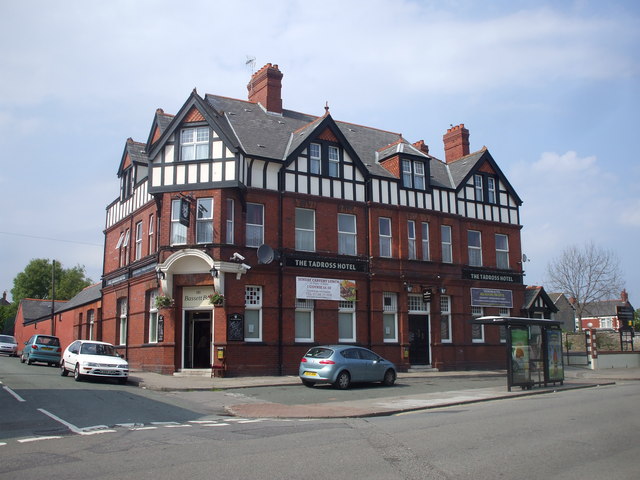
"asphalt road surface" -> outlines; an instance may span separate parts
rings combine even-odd
[[[0,358],[0,378],[10,390],[0,390],[1,430],[3,436],[7,425],[12,425],[11,440],[0,441],[0,478],[143,479],[209,478],[214,479],[313,479],[346,478],[374,480],[417,479],[597,479],[638,479],[640,470],[639,417],[637,413],[640,382],[629,382],[603,387],[567,391],[368,419],[280,420],[228,418],[211,410],[208,397],[222,392],[199,392],[195,395],[154,392],[108,383],[77,383],[71,378],[56,377],[56,370],[35,366],[7,367]],[[59,422],[43,414],[39,426],[32,419],[40,409],[47,409],[77,427],[79,432],[63,434]],[[54,436],[18,437],[16,432],[37,428]],[[110,428],[91,430],[95,418],[112,418]],[[105,417],[89,414],[106,408]],[[124,423],[128,417],[135,423]]]

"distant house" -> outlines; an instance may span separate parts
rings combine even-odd
[[[561,328],[566,331],[576,331],[576,322],[575,309],[564,293],[548,293],[549,296],[557,310],[551,317],[553,319],[562,322]]]
[[[621,317],[626,311],[632,314],[634,310],[633,306],[629,303],[627,291],[623,289],[620,299],[608,300],[593,302],[585,305],[581,321],[582,329],[591,328],[603,330],[618,330],[623,326]]]
[[[527,286],[525,293],[524,311],[528,318],[540,318],[551,319],[553,314],[557,313],[557,308],[552,300],[542,286]]]
[[[101,316],[101,284],[95,284],[84,289],[71,299],[67,301],[54,301],[54,313],[52,314],[52,300],[28,299],[21,300],[17,313],[14,334],[18,342],[19,347],[34,334],[46,334],[58,336],[64,348],[77,338],[97,339],[101,333],[97,331]]]
[[[55,301],[39,299],[22,299],[19,304],[16,316],[14,328],[14,335],[17,341],[19,351],[21,351],[21,347],[32,335],[37,334],[56,335],[57,330],[56,325],[57,311],[66,304],[66,301]]]

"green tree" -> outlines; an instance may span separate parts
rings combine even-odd
[[[92,280],[86,277],[84,266],[79,265],[65,270],[61,263],[54,260],[53,263],[47,259],[33,259],[14,279],[14,285],[11,291],[13,302],[17,305],[23,298],[50,299],[54,296],[56,300],[68,300],[74,296],[83,289],[92,284]]]
[[[8,333],[13,331],[13,321],[16,315],[17,311],[17,303],[13,303],[6,305],[0,305],[0,333],[4,332]]]

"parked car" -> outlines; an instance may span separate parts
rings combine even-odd
[[[129,366],[127,361],[123,359],[114,346],[108,343],[90,340],[76,340],[67,347],[64,352],[60,363],[61,373],[62,376],[67,376],[69,372],[73,372],[76,381],[80,381],[87,377],[104,377],[117,379],[122,384],[127,383],[129,372]]]
[[[345,345],[337,346],[318,346],[312,348],[302,357],[299,368],[299,377],[305,386],[311,387],[318,383],[330,383],[340,389],[347,389],[352,383],[367,382],[381,382],[388,386],[394,385],[397,375],[397,371],[395,365],[372,351],[365,348]]]
[[[21,355],[21,362],[24,363],[26,362],[30,365],[35,362],[41,362],[46,363],[50,366],[59,366],[61,355],[60,339],[56,336],[35,334],[26,342]]]
[[[17,342],[14,336],[7,335],[0,335],[0,353],[15,357],[17,357]]]

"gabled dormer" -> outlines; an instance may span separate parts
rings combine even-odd
[[[485,204],[494,205],[521,205],[522,201],[485,146],[482,149],[447,164],[457,192],[465,191],[466,199]]]
[[[279,187],[286,190],[345,199],[364,201],[364,187],[368,172],[358,155],[329,113],[327,108],[325,115],[316,119],[291,133],[284,160],[283,179]]]
[[[428,148],[422,143],[426,149],[426,152],[420,148],[407,142],[400,136],[396,142],[381,148],[376,153],[379,159],[379,164],[394,176],[400,180],[400,186],[404,189],[421,191],[426,192],[431,190],[430,179],[430,163],[431,157],[428,156]]]
[[[327,114],[291,133],[289,152],[285,161],[286,167],[301,156],[307,159],[305,173],[331,178],[343,178],[347,173],[347,178],[352,179],[354,178],[349,169],[350,165],[359,170],[361,175],[366,175],[366,169],[336,123],[328,112],[328,107]]]
[[[171,118],[167,125],[162,124],[167,118],[163,111],[161,116],[157,115],[147,145],[151,170],[149,191],[153,193],[165,191],[178,191],[185,188],[198,189],[235,185],[237,174],[236,156],[239,150],[238,143],[224,116],[198,95],[195,89],[177,114]]]
[[[168,127],[175,116],[174,115],[166,114],[162,108],[158,108],[155,113],[150,132],[149,136],[147,140],[147,145],[152,145],[156,143],[164,132]]]
[[[117,174],[120,181],[120,201],[124,201],[132,196],[136,185],[147,178],[148,170],[148,159],[145,152],[145,143],[136,142],[129,138],[126,143]]]

